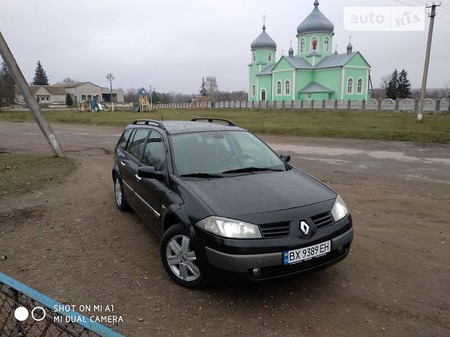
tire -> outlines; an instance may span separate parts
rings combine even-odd
[[[122,211],[126,211],[130,208],[125,198],[124,192],[123,191],[122,182],[118,174],[116,174],[114,181],[114,190],[115,202],[118,209]]]
[[[192,240],[188,228],[180,224],[176,224],[168,229],[164,234],[161,241],[160,252],[163,264],[166,271],[172,279],[174,281],[178,284],[185,287],[197,289],[203,288],[209,283],[201,273],[199,265],[197,261],[196,254],[192,246]]]

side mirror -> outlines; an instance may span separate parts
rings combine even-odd
[[[163,172],[162,171],[158,171],[152,166],[148,166],[139,168],[138,169],[137,175],[142,178],[159,179],[163,176]]]
[[[287,163],[291,160],[291,156],[289,154],[285,153],[281,154],[278,156],[286,163]]]

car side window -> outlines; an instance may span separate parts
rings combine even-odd
[[[134,157],[139,160],[143,157],[142,156],[144,149],[144,145],[146,140],[149,133],[149,130],[141,129],[137,129],[131,142],[130,141],[128,146],[129,150],[128,153]]]
[[[131,135],[133,130],[131,129],[126,129],[123,133],[118,143],[118,147],[124,150],[126,149],[130,136]]]
[[[164,171],[166,157],[165,154],[165,147],[163,141],[163,139],[159,133],[155,131],[152,131],[145,147],[144,156],[142,161],[144,165],[149,166],[153,166],[156,170],[160,171]]]

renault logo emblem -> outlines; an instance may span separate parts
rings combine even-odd
[[[305,221],[301,221],[300,225],[300,229],[305,236],[307,236],[308,235],[310,231],[310,227]]]

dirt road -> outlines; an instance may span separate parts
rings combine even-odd
[[[77,169],[62,185],[13,198],[1,197],[0,224],[0,253],[7,254],[8,258],[0,261],[1,271],[66,304],[114,305],[114,315],[121,316],[124,321],[111,327],[127,336],[346,336],[450,336],[450,146],[273,136],[262,137],[279,152],[288,151],[292,156],[292,163],[328,183],[343,196],[354,217],[355,238],[351,253],[346,260],[326,270],[307,276],[242,287],[211,286],[202,291],[187,290],[172,283],[162,268],[158,251],[158,238],[132,213],[120,213],[114,205],[110,172],[112,165],[112,150],[121,130],[113,127],[80,126],[55,124],[54,129],[68,155],[76,161]],[[36,125],[29,123],[0,123],[0,152],[50,152]]]

